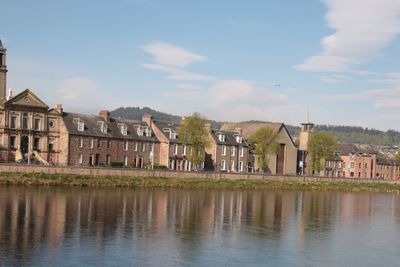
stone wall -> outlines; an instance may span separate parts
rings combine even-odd
[[[241,179],[277,181],[308,181],[341,182],[364,183],[376,183],[399,184],[400,181],[386,180],[347,178],[317,177],[313,176],[267,175],[245,173],[247,174],[233,173],[201,172],[188,172],[166,171],[149,171],[138,169],[121,168],[121,169],[102,168],[94,167],[67,167],[45,166],[28,165],[8,164],[0,164],[0,172],[23,173],[38,173],[61,174],[75,174],[84,175],[107,176],[125,176],[148,177],[186,178],[201,178],[218,179],[237,180]]]

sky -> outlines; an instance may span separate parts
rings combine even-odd
[[[131,106],[148,107],[168,113],[186,116],[196,111],[210,119],[227,121],[264,120],[296,125],[307,120],[319,124],[360,126],[385,130],[391,129],[400,130],[400,0],[306,0],[302,1],[284,0],[277,1],[187,0],[64,0],[2,0],[0,6],[0,38],[7,49],[8,82],[6,87],[12,88],[14,95],[26,88],[30,89],[50,106],[61,103],[66,111],[95,114],[100,110]]]

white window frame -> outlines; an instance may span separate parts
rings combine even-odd
[[[224,142],[225,142],[225,135],[221,133],[219,135],[219,141]]]
[[[83,164],[83,154],[79,154],[78,161],[79,164]]]
[[[225,156],[226,156],[226,145],[222,145],[222,155]]]
[[[187,146],[185,145],[183,145],[183,153],[181,153],[185,156],[186,156],[187,148]]]
[[[236,147],[235,146],[231,146],[231,156],[235,156],[236,152]]]
[[[79,121],[77,125],[77,127],[78,131],[83,132],[84,130],[84,122],[83,121]]]
[[[240,147],[239,149],[239,153],[240,157],[244,157],[244,147]]]
[[[239,161],[239,171],[242,172],[243,172],[243,161]]]
[[[124,150],[127,151],[129,147],[129,142],[128,141],[124,141]]]
[[[235,160],[231,160],[231,166],[230,167],[232,168],[230,168],[232,172],[235,172]]]
[[[124,166],[127,166],[128,164],[128,158],[125,154],[124,159]]]
[[[142,152],[145,152],[146,150],[146,142],[143,142],[142,145]]]
[[[93,149],[94,145],[94,141],[93,137],[90,137],[89,140],[89,148],[92,149]]]
[[[226,169],[226,164],[225,160],[221,160],[221,171],[225,171]]]
[[[79,148],[83,148],[83,142],[84,144],[83,139],[83,137],[79,137],[78,142],[78,146]]]
[[[138,142],[135,142],[134,149],[134,151],[138,151]]]
[[[178,154],[178,145],[176,144],[174,144],[173,150],[173,154],[176,155]]]

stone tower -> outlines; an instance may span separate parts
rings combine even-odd
[[[6,50],[1,41],[0,39],[0,103],[3,103],[6,99],[6,81],[7,75],[6,56]]]
[[[299,150],[308,151],[308,144],[313,134],[314,124],[309,122],[305,123],[301,123],[300,126],[300,137]]]

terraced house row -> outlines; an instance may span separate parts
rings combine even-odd
[[[161,165],[172,170],[185,171],[200,170],[238,172],[252,172],[260,170],[255,157],[251,152],[251,145],[245,140],[260,127],[271,127],[279,137],[280,149],[279,155],[270,155],[268,172],[274,174],[297,174],[297,148],[283,123],[265,123],[251,122],[235,124],[226,124],[220,129],[212,129],[210,125],[206,125],[208,136],[210,141],[204,155],[204,162],[199,165],[195,165],[187,159],[191,148],[180,142],[177,132],[179,125],[154,120],[150,115],[145,114],[140,122],[118,118],[112,118],[108,110],[101,110],[98,115],[88,115],[64,111],[62,105],[58,104],[52,109],[29,89],[13,96],[11,91],[7,92],[6,87],[7,78],[6,51],[0,40],[0,162],[29,161],[39,161],[45,164],[77,166],[108,166],[114,161],[133,168],[144,168],[150,164],[155,165]]]

